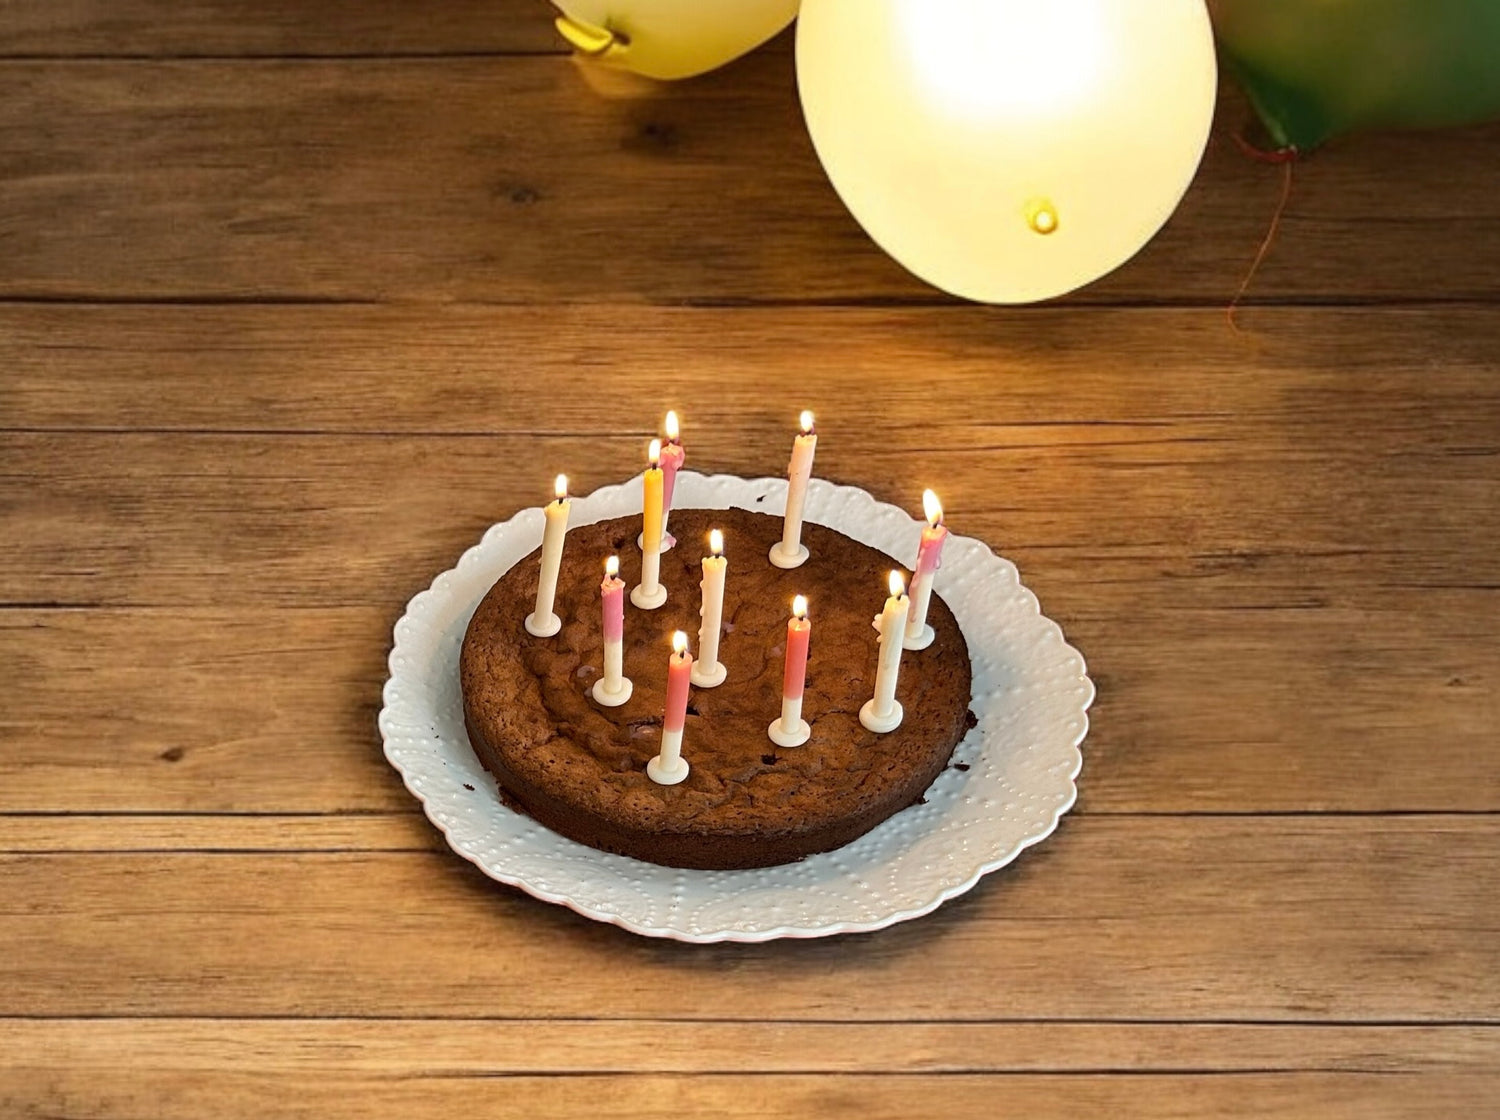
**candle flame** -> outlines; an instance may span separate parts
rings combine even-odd
[[[943,519],[943,508],[937,496],[933,490],[927,488],[923,493],[923,503],[924,511],[928,521],[934,528],[941,524]]]
[[[688,647],[688,638],[685,632],[679,630],[674,632],[672,636],[672,646],[675,655],[680,656],[686,655]]]
[[[814,430],[814,414],[809,410],[803,410],[800,415],[800,426],[803,434],[811,434]]]
[[[889,575],[888,583],[891,596],[899,598],[905,595],[905,583],[904,578],[901,572],[897,570],[892,570]]]
[[[556,476],[554,484],[554,490],[556,499],[560,501],[566,498],[568,494],[568,480],[566,474],[560,474]]]
[[[800,594],[794,597],[792,609],[794,617],[800,620],[806,618],[808,607],[808,601],[806,596]]]
[[[648,458],[651,469],[657,468],[659,464],[661,449],[661,441],[658,439],[653,439],[650,443],[648,449]]]
[[[714,557],[718,557],[722,556],[724,549],[724,541],[722,531],[718,529],[713,529],[710,534],[710,545],[711,551]]]
[[[671,443],[678,443],[680,434],[678,414],[674,410],[669,410],[666,414],[664,425],[666,436]]]
[[[619,559],[617,555],[611,555],[604,562],[606,577],[612,579],[618,577],[619,567]]]

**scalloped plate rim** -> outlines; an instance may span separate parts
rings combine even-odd
[[[492,539],[498,539],[523,519],[539,511],[540,507],[527,507],[488,527],[477,542],[465,549],[453,566],[434,576],[427,587],[412,595],[392,629],[393,643],[386,661],[389,675],[382,688],[382,706],[377,722],[382,736],[383,754],[401,777],[404,787],[419,801],[428,820],[437,827],[452,850],[494,880],[519,889],[544,902],[561,905],[586,918],[617,926],[638,935],[695,944],[726,942],[757,943],[781,939],[807,939],[851,933],[871,932],[924,916],[974,888],[981,878],[1012,863],[1026,850],[1050,837],[1077,801],[1077,779],[1083,764],[1081,745],[1090,727],[1088,711],[1098,694],[1082,654],[1068,642],[1059,625],[1044,614],[1034,593],[1017,579],[1017,587],[1026,593],[1031,613],[1059,636],[1067,657],[1075,662],[1086,693],[1079,704],[1080,726],[1069,745],[1068,796],[1054,808],[1044,826],[1026,835],[1001,855],[981,863],[964,880],[940,888],[933,897],[916,906],[894,910],[869,921],[834,921],[816,926],[781,925],[755,929],[729,927],[703,932],[631,920],[627,915],[588,906],[568,894],[548,890],[520,875],[490,866],[453,833],[452,825],[436,812],[428,793],[413,785],[412,776],[393,751],[393,693],[398,683],[403,627],[417,625],[411,618],[430,597],[444,595],[442,584],[476,561]],[[785,478],[698,474],[684,470],[709,487],[730,484],[765,490],[768,497],[787,486]],[[920,527],[920,523],[896,505],[879,500],[862,488],[815,479],[812,485],[836,494],[846,492],[877,509],[892,512]],[[600,501],[640,483],[640,474],[624,482],[602,485],[576,502]],[[981,539],[955,536],[950,539],[974,542],[999,563],[1015,566]],[[632,861],[659,871],[682,873],[691,871]],[[768,512],[730,499],[728,508]],[[609,515],[572,524],[577,528],[615,515]],[[502,813],[515,813],[504,805],[496,805]],[[808,523],[826,524],[809,514]],[[493,574],[497,580],[509,567]],[[828,527],[847,532],[837,524]]]

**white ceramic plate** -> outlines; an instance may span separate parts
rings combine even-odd
[[[924,799],[843,848],[780,867],[732,871],[703,871],[668,868],[595,850],[558,835],[500,803],[494,782],[471,750],[462,716],[458,667],[461,642],[473,610],[495,580],[540,545],[543,510],[530,507],[490,531],[412,601],[396,626],[380,720],[386,755],[456,851],[499,881],[640,934],[694,942],[751,941],[869,931],[928,913],[1050,834],[1073,803],[1093,689],[1083,660],[1020,582],[1015,567],[977,540],[950,534],[934,588],[952,608],[968,642],[973,666],[972,709],[979,721],[955,750],[955,763],[937,778]],[[806,517],[883,551],[911,568],[922,523],[859,489],[813,480],[808,491]],[[777,515],[784,511],[786,481],[683,473],[678,476],[674,502],[681,508],[738,508]],[[573,526],[641,513],[640,477],[572,501]]]

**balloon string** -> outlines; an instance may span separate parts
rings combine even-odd
[[[1275,241],[1283,216],[1289,204],[1293,180],[1293,165],[1300,152],[1294,147],[1272,150],[1261,149],[1251,144],[1243,135],[1236,133],[1233,138],[1243,154],[1260,162],[1280,165],[1283,170],[1281,194],[1265,236],[1250,267],[1226,310],[1228,324],[1235,333],[1243,333],[1236,320],[1236,311]]]

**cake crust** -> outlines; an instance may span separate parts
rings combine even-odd
[[[680,543],[662,556],[662,583],[670,590],[667,604],[654,612],[626,607],[624,664],[635,690],[624,706],[606,709],[593,701],[589,691],[602,669],[599,584],[605,555],[617,554],[627,588],[639,581],[638,516],[572,528],[559,575],[556,608],[564,627],[554,638],[533,638],[522,625],[535,600],[538,576],[536,552],[502,576],[478,605],[463,642],[460,673],[466,725],[476,754],[496,778],[505,800],[554,830],[590,846],[670,866],[723,869],[776,865],[842,846],[921,798],[970,725],[970,656],[950,608],[934,595],[928,617],[937,635],[931,648],[904,654],[897,695],[906,712],[900,729],[880,736],[863,729],[857,711],[873,692],[877,645],[873,620],[893,559],[821,525],[803,527],[812,558],[800,569],[778,570],[765,557],[781,531],[781,519],[740,510],[674,510],[669,527]],[[683,750],[692,772],[680,786],[658,786],[644,771],[659,747],[671,631],[685,630],[696,653],[701,567],[709,528],[723,529],[729,563],[720,659],[729,671],[724,685],[691,691]],[[808,595],[813,626],[803,713],[813,731],[806,745],[780,749],[767,738],[766,727],[780,712],[786,621],[793,594]]]

